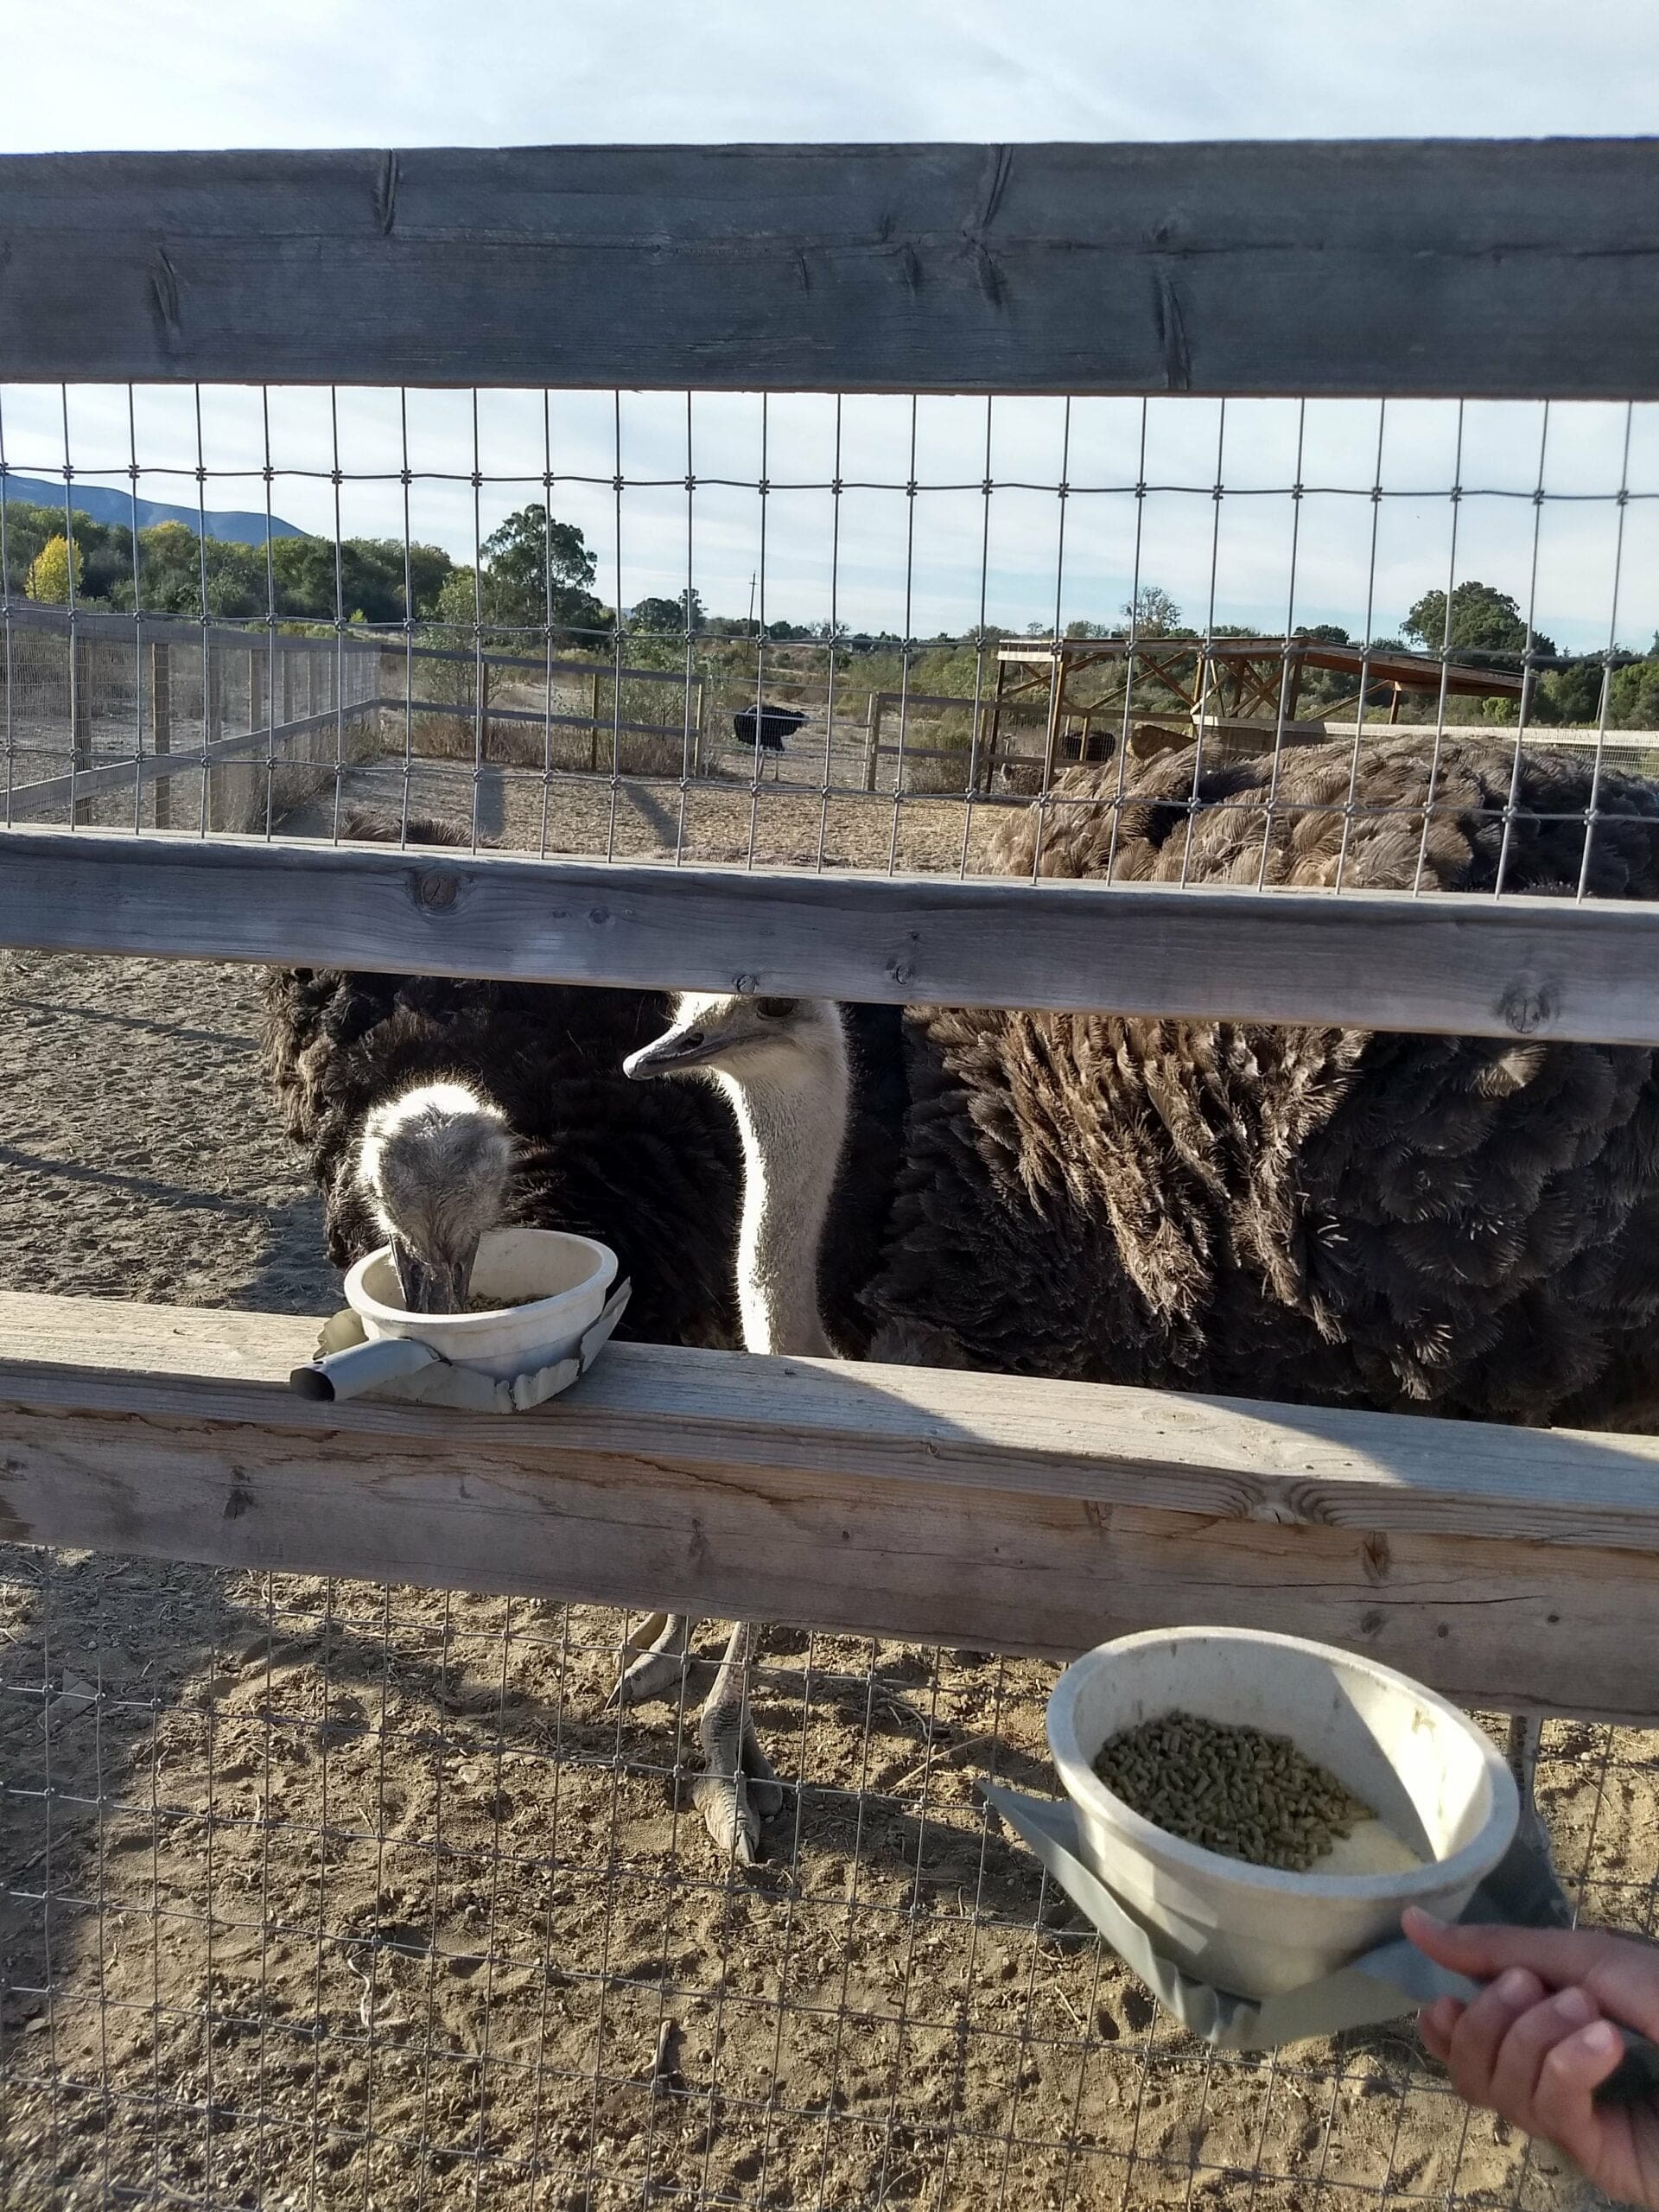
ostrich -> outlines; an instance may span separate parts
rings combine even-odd
[[[818,1268],[821,1315],[848,1356],[1542,1425],[1649,1428],[1659,1422],[1659,1077],[1647,1049],[1146,1019],[915,1007],[899,1038],[870,1008],[842,1010],[853,1051],[852,1125]],[[626,1084],[620,1063],[662,1030],[668,1002],[653,995],[290,971],[272,983],[278,1082],[327,1194],[332,1248],[341,1262],[381,1239],[359,1192],[336,1182],[370,1106],[417,1077],[475,1077],[522,1140],[508,1199],[613,1243],[636,1279],[631,1332],[673,1343],[733,1342],[741,1144],[712,1083]],[[1659,791],[1578,756],[1405,732],[1240,763],[1207,764],[1193,747],[1146,763],[1066,773],[1048,804],[1009,818],[994,858],[1007,874],[1467,893],[1519,893],[1659,897]],[[638,1112],[652,1101],[677,1116],[642,1134]]]
[[[631,1084],[621,1064],[664,1029],[670,1003],[663,994],[325,969],[277,969],[264,979],[261,1055],[290,1138],[303,1148],[322,1197],[327,1250],[340,1268],[391,1240],[406,1300],[417,1308],[446,1298],[464,1305],[471,1253],[494,1220],[575,1230],[610,1244],[634,1290],[619,1338],[730,1349],[741,1339],[733,1271],[742,1195],[740,1143],[728,1108],[710,1086]],[[820,1299],[840,1347],[855,1354],[868,1338],[859,1294],[878,1259],[882,1216],[868,1196],[892,1186],[906,1096],[899,1014],[874,1008],[850,1019],[861,1078],[842,1174],[824,1225]],[[681,1675],[683,1660],[656,1649],[626,1662],[615,1694],[629,1704]],[[400,834],[397,817],[354,811],[341,824],[347,838],[391,842]],[[416,844],[459,842],[442,824],[413,819],[408,835]]]
[[[734,734],[741,744],[752,748],[758,743],[761,753],[772,754],[775,777],[789,736],[805,724],[808,716],[800,710],[763,702],[759,707],[752,706],[737,710],[733,716]]]
[[[817,1287],[821,1244],[848,1134],[853,1082],[846,1038],[838,1009],[817,1001],[686,994],[677,997],[669,1032],[624,1063],[634,1081],[689,1074],[709,1077],[732,1109],[743,1149],[744,1195],[737,1255],[737,1292],[746,1351],[829,1357],[833,1348],[821,1313]],[[756,1738],[747,1705],[754,1627],[741,1622],[733,1628],[713,1688],[699,1718],[699,1735],[707,1765],[693,1792],[712,1834],[741,1863],[752,1863],[758,1849],[760,1821],[779,1808],[783,1796]],[[677,1616],[668,1619],[631,1688],[634,1695],[652,1694],[679,1669],[696,1623]]]
[[[404,1306],[408,1311],[458,1314],[467,1309],[473,1267],[482,1236],[501,1221],[513,1156],[512,1141],[501,1109],[467,1083],[440,1081],[421,1084],[374,1106],[365,1116],[355,1166],[356,1182],[390,1247]]]
[[[1005,1011],[912,1008],[907,1022],[910,1104],[880,1261],[866,1288],[871,1358],[1501,1421],[1651,1428],[1659,1419],[1659,1075],[1647,1049]],[[1115,771],[1069,774],[1057,788],[1066,804],[1001,832],[998,861],[1010,873],[1223,882],[1410,886],[1459,892],[1509,890],[1570,894],[1579,884],[1592,781],[1587,763],[1487,742],[1397,737],[1366,749],[1327,746],[1268,761],[1202,768],[1193,750],[1147,766],[1115,810]],[[770,1211],[797,1224],[791,1265],[803,1294],[814,1280],[812,1175],[838,1146],[843,1092],[823,1079],[823,1005],[684,1001],[655,1056],[718,1071],[746,1122],[745,1159]],[[1600,895],[1659,896],[1659,791],[1603,771],[1586,887]],[[1529,1805],[1536,1732],[1517,1723],[1510,1747]],[[778,1118],[761,1109],[761,1073],[791,1103]],[[791,1162],[810,1179],[791,1215]]]

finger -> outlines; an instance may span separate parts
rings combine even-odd
[[[1597,2018],[1597,2006],[1585,1990],[1573,1986],[1561,1991],[1529,2008],[1514,2020],[1496,2054],[1490,2088],[1491,2101],[1497,2110],[1532,2133],[1538,2131],[1533,2113],[1542,2067],[1552,2050],[1591,2024]]]
[[[1435,2000],[1420,2010],[1417,2021],[1418,2032],[1425,2047],[1436,2060],[1445,2064],[1452,2036],[1465,2008],[1462,2001],[1448,1996]]]
[[[1547,1993],[1535,1975],[1522,1967],[1509,1968],[1468,2004],[1450,2039],[1446,2064],[1454,2084],[1467,2101],[1485,2106],[1491,2101],[1491,2083],[1500,2050],[1518,2018],[1538,2005]]]
[[[1581,2164],[1588,2163],[1587,2149],[1598,2140],[1604,2120],[1592,2104],[1595,2089],[1615,2070],[1623,2054],[1623,2040],[1611,2023],[1598,2018],[1558,2043],[1547,2053],[1540,2071],[1533,2104],[1537,2131],[1556,2143]]]
[[[1646,1942],[1593,1929],[1558,1929],[1446,1923],[1413,1906],[1402,1915],[1402,1929],[1417,1948],[1439,1963],[1483,1980],[1514,1967],[1526,1967],[1553,1989],[1577,1984],[1589,1989],[1604,2012],[1650,2035],[1659,2035],[1659,1949]]]

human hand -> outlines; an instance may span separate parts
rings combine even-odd
[[[1615,2021],[1659,2040],[1659,1948],[1601,1931],[1445,1924],[1413,1907],[1402,1916],[1404,1932],[1431,1960],[1490,1985],[1470,2002],[1445,1997],[1423,2008],[1417,2021],[1421,2037],[1464,2097],[1563,2150],[1597,2187],[1623,2202],[1659,2212],[1659,2098],[1624,2105],[1596,2105],[1593,2092],[1617,2068],[1624,2050]]]

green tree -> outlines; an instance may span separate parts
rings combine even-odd
[[[588,645],[609,632],[613,619],[590,589],[596,574],[596,562],[577,526],[550,518],[544,506],[532,503],[512,513],[483,543],[480,590],[486,624],[509,628],[537,627],[548,623],[555,633]]]
[[[1141,636],[1182,635],[1182,612],[1170,594],[1154,584],[1142,587],[1131,601],[1125,603],[1120,611]]]
[[[30,601],[48,604],[64,604],[69,601],[72,571],[74,586],[79,592],[84,571],[83,556],[78,544],[72,550],[69,539],[61,532],[48,539],[29,565],[25,582],[25,594]]]
[[[1575,725],[1596,724],[1599,718],[1604,678],[1604,665],[1598,660],[1583,660],[1564,669],[1545,671],[1538,680],[1531,710],[1535,719],[1542,721]]]
[[[689,587],[676,598],[648,596],[637,602],[627,616],[629,632],[683,637],[688,631],[695,636],[704,628],[709,616],[696,589]]]
[[[1610,720],[1617,728],[1645,729],[1659,728],[1659,638],[1656,639],[1654,650],[1643,659],[1626,664],[1613,674],[1610,692]]]
[[[1455,585],[1451,596],[1450,624],[1448,629],[1446,594],[1436,588],[1427,593],[1409,609],[1402,627],[1421,650],[1439,654],[1445,646],[1455,660],[1488,665],[1516,667],[1528,648],[1528,626],[1515,598],[1474,579]],[[1554,641],[1535,630],[1530,642],[1533,652],[1553,657],[1557,651]]]

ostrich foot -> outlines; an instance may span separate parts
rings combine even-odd
[[[684,1680],[690,1656],[690,1638],[697,1624],[688,1617],[653,1613],[627,1641],[623,1652],[636,1655],[620,1675],[607,1703],[607,1710],[640,1704],[677,1690]]]
[[[758,1859],[761,1822],[781,1810],[785,1793],[759,1743],[748,1710],[747,1694],[754,1632],[749,1624],[739,1624],[733,1630],[714,1686],[699,1717],[699,1738],[706,1768],[693,1785],[693,1800],[714,1842],[728,1859],[749,1866]]]
[[[704,1745],[709,1765],[692,1784],[692,1800],[721,1857],[746,1866],[758,1862],[761,1824],[782,1810],[785,1793],[747,1720],[740,1728],[733,1713],[732,1725]]]
[[[1522,1821],[1537,1822],[1534,1790],[1536,1764],[1541,1746],[1541,1722],[1522,1715],[1513,1715],[1510,1721],[1505,1753],[1518,1789]]]

